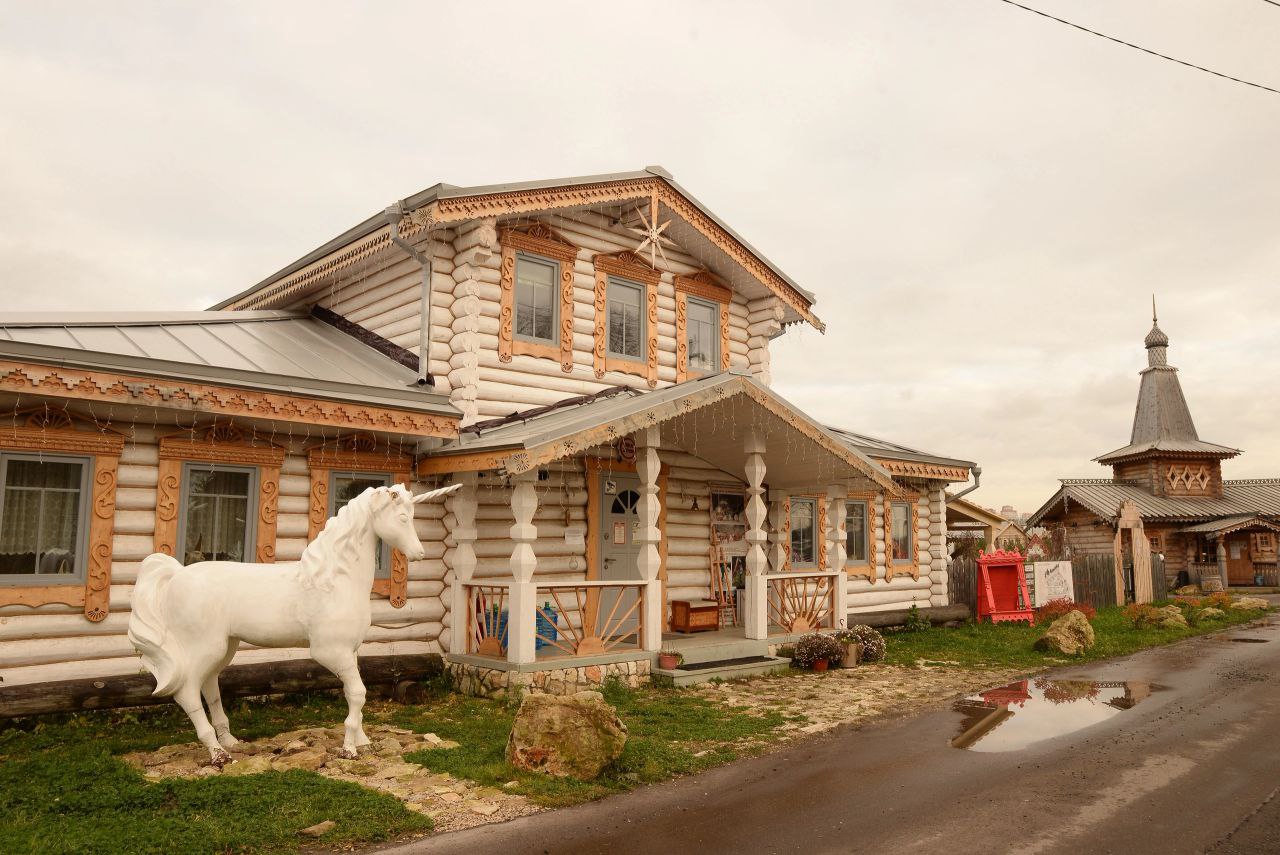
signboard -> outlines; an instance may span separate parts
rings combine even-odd
[[[613,527],[613,543],[616,545],[625,545],[627,541],[626,534],[626,523],[623,521],[615,521]]]
[[[1071,561],[1039,561],[1032,564],[1034,579],[1034,606],[1038,608],[1051,600],[1065,598],[1075,601]]]
[[[571,546],[585,546],[585,536],[586,530],[585,526],[571,526],[565,528],[564,536],[566,545]]]

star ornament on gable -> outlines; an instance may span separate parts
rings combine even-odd
[[[639,257],[647,247],[650,257],[650,265],[656,267],[656,259],[660,254],[665,264],[668,263],[662,246],[663,242],[669,240],[661,234],[670,224],[671,220],[658,224],[658,197],[652,196],[650,202],[650,215],[646,218],[643,209],[637,205],[636,212],[644,228],[629,226],[625,228],[641,237],[641,241],[633,251]]]

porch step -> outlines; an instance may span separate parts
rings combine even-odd
[[[667,670],[654,668],[653,675],[654,682],[661,685],[686,686],[718,679],[729,680],[785,672],[790,666],[790,660],[781,657],[752,655],[743,657],[694,663],[683,663],[681,668]]]
[[[673,638],[667,637],[663,642],[663,649],[673,650],[683,655],[683,665],[736,660],[752,657],[766,657],[770,655],[769,642],[765,640],[744,639],[740,637],[718,638],[710,633],[700,636],[695,634],[687,637]]]

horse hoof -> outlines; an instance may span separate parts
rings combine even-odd
[[[344,747],[337,752],[338,756],[345,759],[351,759],[353,760],[358,758],[358,753],[356,749],[349,749]]]
[[[220,770],[221,770],[228,764],[234,762],[232,757],[223,750],[212,757],[211,765]]]
[[[218,737],[219,744],[225,749],[229,750],[238,745],[240,741],[228,733],[222,736]]]

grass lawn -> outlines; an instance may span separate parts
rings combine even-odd
[[[915,632],[898,631],[886,633],[887,649],[885,663],[910,665],[921,659],[974,667],[993,666],[1031,669],[1078,662],[1087,662],[1130,654],[1145,648],[1163,645],[1230,626],[1246,623],[1259,617],[1261,612],[1228,610],[1224,618],[1202,622],[1195,626],[1175,629],[1153,628],[1137,629],[1124,617],[1120,606],[1100,609],[1092,622],[1096,637],[1096,645],[1080,656],[1070,657],[1035,650],[1032,645],[1044,632],[1045,626],[1030,627],[1023,623],[980,624],[970,623],[955,629],[937,627]]]
[[[297,830],[331,818],[338,825],[318,843],[325,848],[349,848],[431,828],[430,818],[406,809],[396,798],[305,771],[150,782],[115,755],[195,740],[190,724],[175,704],[131,711],[107,711],[0,723],[0,853],[292,853],[318,844],[297,836]],[[514,771],[502,756],[516,705],[459,696],[438,688],[422,706],[369,704],[365,720],[387,722],[459,741],[461,748],[411,754],[408,758],[438,771],[497,786],[516,780],[519,787],[508,789],[549,807],[575,803],[710,767],[740,757],[731,744],[752,736],[762,749],[786,718],[781,712],[757,715],[715,705],[690,694],[656,688],[633,691],[611,686],[605,692],[630,730],[630,738],[618,766],[593,783],[559,780]],[[305,726],[338,724],[346,714],[345,703],[332,695],[239,702],[230,715],[238,737],[252,740]]]

